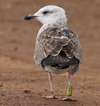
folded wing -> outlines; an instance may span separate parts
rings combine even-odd
[[[79,64],[82,62],[82,54],[81,47],[79,42],[78,37],[73,31],[68,28],[53,28],[45,30],[42,36],[43,38],[42,37],[43,41],[43,45],[42,43],[45,53],[46,55],[47,53],[47,57],[43,59],[41,63],[44,68],[45,65],[49,65],[51,66],[59,69],[63,69],[67,68],[72,65]]]

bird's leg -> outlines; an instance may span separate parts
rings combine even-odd
[[[44,96],[42,97],[47,98],[56,99],[52,86],[52,76],[50,72],[48,73],[49,77],[50,84],[51,90],[51,96]]]
[[[59,100],[68,101],[77,101],[71,98],[72,92],[71,79],[71,74],[69,72],[68,79],[68,84],[67,93],[67,97],[66,98],[62,98]]]

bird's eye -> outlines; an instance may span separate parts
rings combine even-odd
[[[47,14],[48,12],[49,11],[44,11],[43,14]]]

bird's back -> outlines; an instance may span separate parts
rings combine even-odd
[[[51,25],[44,27],[43,27],[41,31],[40,31],[36,40],[36,43],[34,57],[36,64],[41,68],[45,70],[45,66],[46,66],[50,65],[49,66],[54,69],[54,68],[58,70],[61,69],[59,70],[67,69],[65,70],[70,71],[71,74],[73,74],[78,71],[80,64],[82,61],[82,52],[81,47],[79,42],[78,37],[72,30],[67,27],[57,26],[59,25],[55,25],[49,26]]]

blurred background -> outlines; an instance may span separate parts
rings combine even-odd
[[[92,87],[92,83],[96,85],[100,92],[100,70],[99,72],[100,66],[100,0],[49,0],[0,0],[0,64],[1,70],[0,75],[1,73],[1,79],[2,79],[6,77],[9,79],[10,76],[9,72],[12,73],[12,70],[8,71],[7,70],[13,68],[13,73],[17,69],[32,69],[32,73],[34,68],[34,70],[38,70],[42,72],[35,64],[33,58],[34,53],[35,41],[38,31],[42,25],[41,23],[35,20],[33,20],[27,21],[22,19],[28,14],[37,12],[38,10],[44,6],[49,5],[56,5],[61,7],[65,9],[67,15],[68,21],[68,27],[73,30],[78,34],[80,42],[82,47],[83,53],[83,63],[81,67],[79,75],[84,79],[81,80],[88,80],[88,76],[89,76],[89,80],[93,80],[94,82],[89,83]],[[5,76],[4,72],[6,73],[6,70],[9,75],[9,77]],[[19,78],[19,75],[16,74],[16,78]],[[5,77],[2,77],[2,73],[4,75]],[[5,84],[5,81],[1,83]],[[100,99],[100,96],[97,97]],[[96,101],[97,105],[99,104]],[[27,76],[30,77],[30,76],[31,75]],[[4,70],[5,70],[5,71],[1,71]]]
[[[56,5],[60,6],[65,9],[67,15],[68,21],[68,27],[75,31],[79,36],[79,39],[81,43],[83,51],[83,58],[85,63],[89,60],[88,64],[89,64],[94,61],[99,63],[99,57],[100,49],[99,51],[100,46],[99,41],[100,43],[100,34],[99,36],[100,30],[100,12],[99,14],[100,8],[100,1],[98,0],[61,0],[63,1],[55,0],[56,1],[51,0],[47,1],[47,0],[42,1],[40,0],[15,0],[5,0],[7,1],[1,0],[0,7],[0,54],[2,55],[9,56],[13,58],[17,58],[32,62],[33,60],[33,56],[35,40],[38,31],[42,25],[41,23],[35,20],[27,21],[23,20],[23,17],[28,14],[37,12],[38,10],[44,6],[49,5]]]

